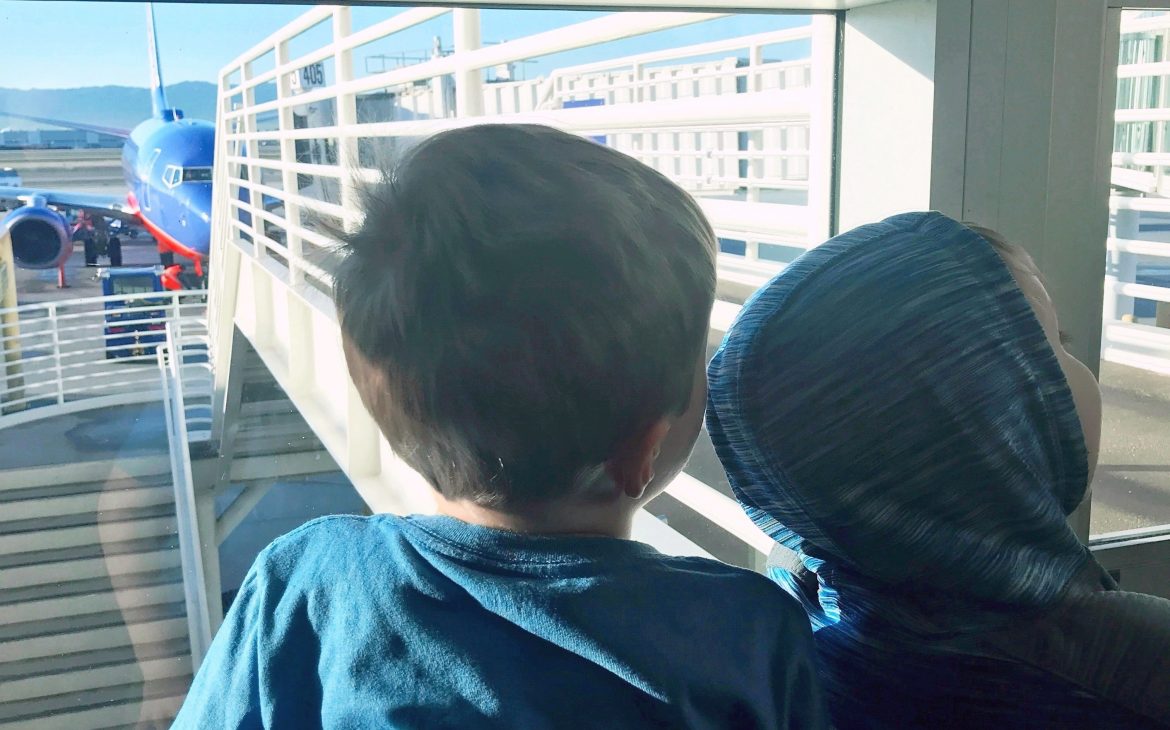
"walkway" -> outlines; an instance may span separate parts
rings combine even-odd
[[[1092,533],[1113,532],[1170,523],[1170,377],[1107,362],[1102,364],[1101,378],[1104,401],[1103,444],[1094,485],[1094,500],[1092,514]]]

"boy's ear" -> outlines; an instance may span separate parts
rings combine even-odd
[[[654,477],[654,463],[659,455],[661,444],[671,427],[670,420],[660,419],[646,428],[643,432],[619,447],[618,453],[605,464],[606,472],[621,493],[632,499],[639,500]]]

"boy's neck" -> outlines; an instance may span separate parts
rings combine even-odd
[[[630,539],[632,527],[632,510],[616,502],[593,503],[573,502],[559,502],[537,505],[525,510],[501,510],[483,506],[466,500],[450,500],[436,493],[437,512],[471,524],[520,533],[539,535],[578,535],[601,536]]]

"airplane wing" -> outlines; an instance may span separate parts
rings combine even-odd
[[[29,199],[41,199],[45,204],[73,210],[80,209],[92,214],[130,222],[137,222],[137,211],[132,208],[124,197],[116,195],[89,194],[28,188],[0,186],[0,203],[16,200],[26,204]]]
[[[88,124],[72,121],[40,117],[0,110],[0,117],[9,117],[31,121],[69,129],[75,129],[81,131],[101,133],[125,139],[130,136],[130,130]]]

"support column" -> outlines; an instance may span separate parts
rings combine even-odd
[[[376,423],[369,414],[352,382],[347,382],[346,387],[347,398],[346,407],[346,438],[345,471],[351,479],[376,475],[381,471],[380,444],[380,432]]]
[[[207,600],[208,616],[211,633],[214,636],[223,620],[223,611],[218,542],[216,536],[215,501],[214,494],[207,490],[196,491],[195,503],[204,581]]]
[[[225,338],[225,342],[230,343],[230,357],[217,372],[215,423],[219,424],[219,430],[213,434],[217,447],[217,459],[211,489],[212,495],[217,494],[229,483],[242,409],[243,382],[245,378],[247,359],[252,353],[252,348],[244,334],[233,325],[231,338]],[[222,387],[220,377],[222,372]]]
[[[247,483],[239,494],[215,522],[214,539],[216,545],[222,544],[238,526],[242,523],[268,492],[275,483],[275,479],[262,479]]]
[[[1119,34],[1119,11],[1108,9],[1108,0],[938,0],[937,45],[941,49],[935,69],[935,114],[930,206],[953,217],[982,223],[1029,250],[1041,269],[1065,329],[1073,337],[1069,350],[1096,372],[1099,362],[1104,269]]]
[[[15,309],[18,305],[15,272],[15,263],[10,236],[5,234],[0,237],[0,309],[8,310],[0,315],[0,364],[3,368],[0,378],[0,415],[4,415],[24,409],[27,405],[23,403],[7,408],[3,407],[3,403],[24,399],[24,381],[21,373],[22,345],[20,335],[19,316]]]

